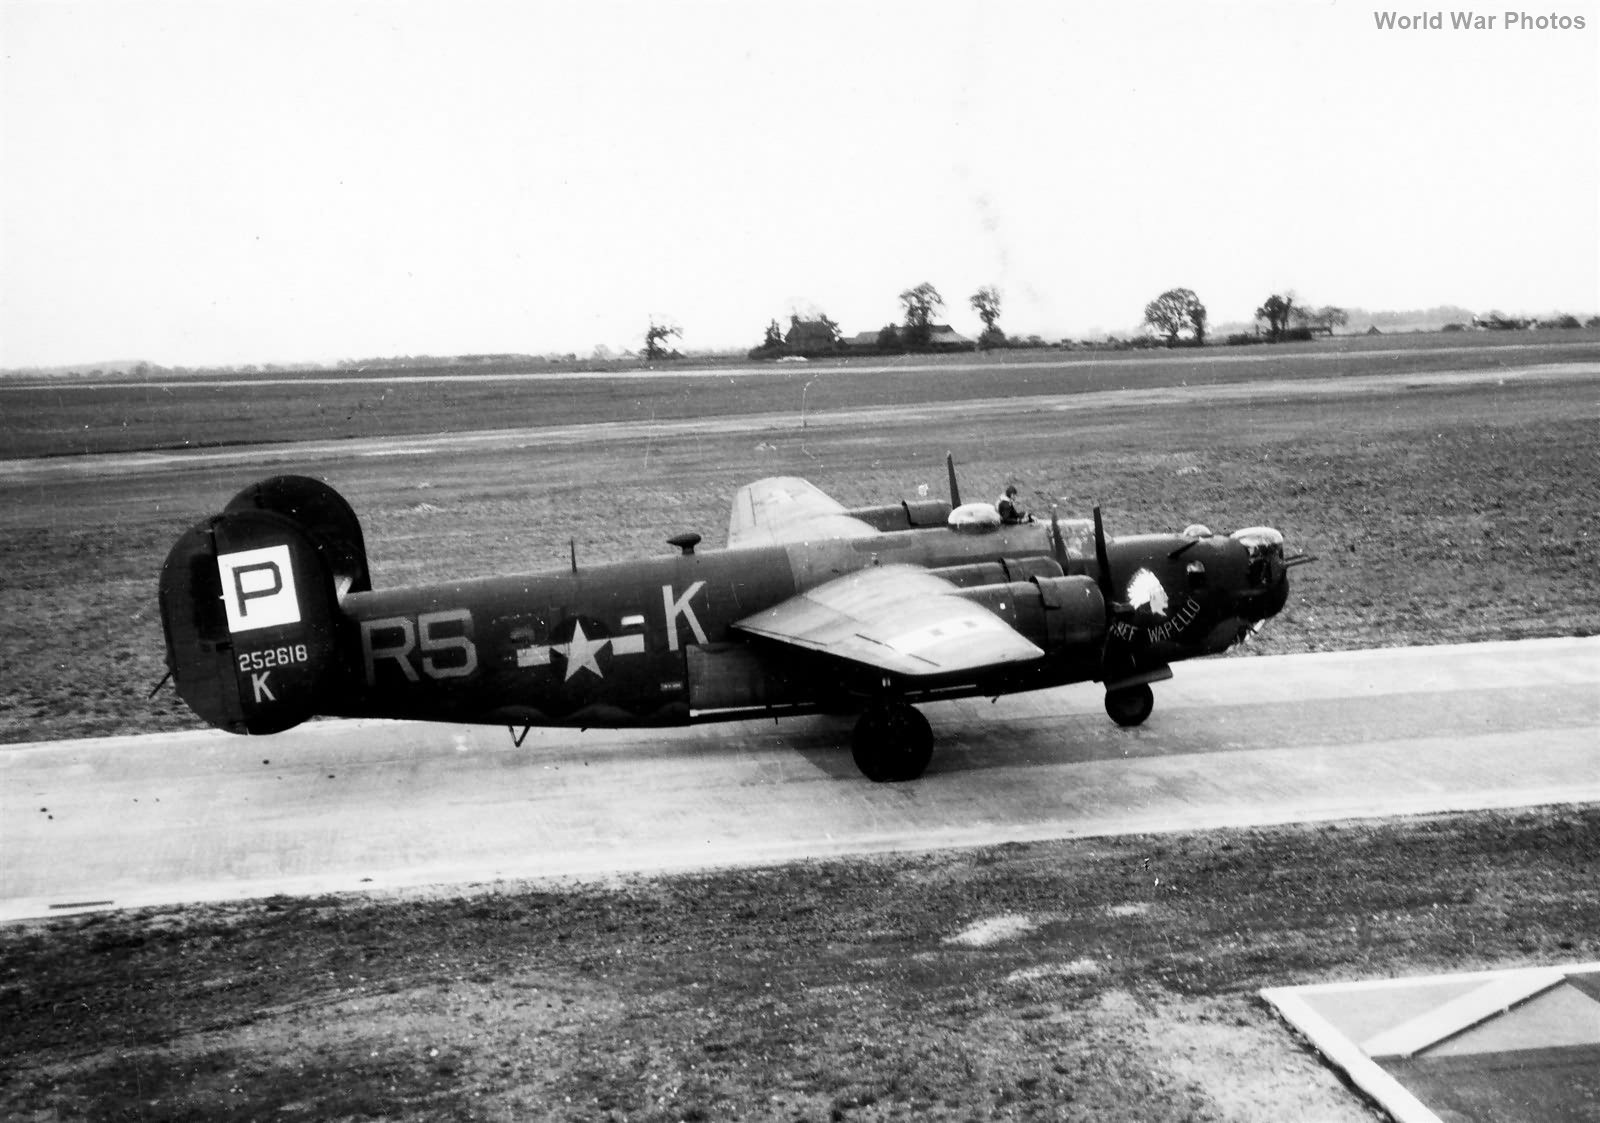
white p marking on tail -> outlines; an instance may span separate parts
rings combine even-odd
[[[234,633],[299,622],[301,618],[295,587],[295,579],[288,546],[281,545],[218,555],[217,560],[229,632]]]

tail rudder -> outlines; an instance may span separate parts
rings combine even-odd
[[[346,626],[338,603],[344,593],[371,587],[359,525],[344,498],[325,484],[303,477],[277,477],[245,488],[220,514],[202,520],[177,540],[165,561],[160,582],[160,603],[169,666],[178,693],[196,714],[214,726],[237,733],[268,734],[285,730],[316,714],[342,673],[341,638]]]

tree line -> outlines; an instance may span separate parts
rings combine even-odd
[[[937,318],[946,305],[944,297],[931,282],[925,281],[904,290],[897,296],[902,306],[902,320],[883,325],[876,333],[873,349],[887,354],[946,349],[990,348],[1017,345],[998,327],[1003,303],[999,288],[992,284],[979,287],[968,299],[969,305],[985,326],[976,343],[968,340],[952,341],[949,334],[941,334]],[[790,354],[815,354],[844,349],[845,343],[838,324],[824,313],[818,313],[815,319],[802,320],[797,313],[790,315],[790,330],[786,333],[776,318],[769,321],[760,344],[749,353],[751,358],[770,358]],[[1029,345],[1043,343],[1034,336]]]
[[[1344,308],[1328,305],[1314,308],[1297,304],[1295,294],[1271,294],[1254,312],[1255,319],[1266,324],[1265,338],[1268,343],[1311,338],[1317,334],[1332,334],[1335,327],[1347,325],[1349,317]],[[1168,347],[1178,346],[1182,341],[1192,346],[1203,346],[1206,339],[1207,309],[1191,289],[1175,288],[1163,293],[1145,307],[1143,323],[1166,337]],[[1255,342],[1262,338],[1259,329],[1254,337],[1248,334],[1228,336],[1228,343]]]
[[[1254,311],[1256,331],[1228,335],[1227,344],[1270,343],[1309,340],[1349,324],[1349,314],[1342,306],[1302,304],[1292,290],[1269,295]],[[876,334],[875,349],[886,354],[946,349],[935,336],[936,317],[945,307],[945,300],[933,283],[924,281],[899,293],[903,319],[883,325]],[[1192,289],[1170,288],[1145,305],[1143,323],[1169,347],[1206,345],[1208,334],[1209,311]],[[786,334],[776,317],[769,321],[760,343],[748,353],[751,358],[773,358],[789,355],[814,355],[843,350],[846,346],[838,323],[822,312],[806,321],[796,313],[790,315],[790,330]],[[1045,345],[1037,335],[1024,340],[1008,337],[999,325],[1003,299],[997,285],[980,286],[967,301],[984,326],[975,345],[963,340],[956,346],[982,349]],[[645,358],[655,360],[679,357],[663,346],[667,339],[682,335],[681,327],[660,323],[652,316],[645,337]],[[1476,325],[1495,327],[1579,327],[1579,321],[1570,315],[1554,321],[1510,321],[1496,315]],[[1600,317],[1594,317],[1581,326],[1600,327]],[[1466,327],[1452,324],[1446,330]]]

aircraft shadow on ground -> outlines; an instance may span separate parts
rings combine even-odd
[[[926,777],[1014,768],[1275,749],[1311,750],[1441,735],[1436,692],[1419,691],[1368,697],[1344,697],[1218,706],[1160,706],[1145,725],[1127,730],[1113,725],[1103,714],[1085,709],[1023,716],[988,715],[986,711],[934,705],[926,708],[935,736],[935,749]],[[776,734],[776,740],[830,777],[851,781],[861,778],[849,752],[852,717],[805,719],[817,723],[803,729],[790,722]],[[1471,730],[1475,734],[1512,733],[1526,729],[1526,707],[1505,707],[1487,690],[1453,700],[1451,728]],[[1578,725],[1590,719],[1581,709],[1559,705],[1560,688],[1522,693],[1554,726]]]

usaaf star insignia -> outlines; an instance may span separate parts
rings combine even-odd
[[[573,634],[566,644],[553,645],[554,650],[561,651],[566,657],[565,680],[570,680],[580,670],[586,669],[591,671],[598,677],[605,677],[597,659],[598,654],[605,648],[609,641],[609,637],[590,640],[584,632],[581,620],[574,623]]]

